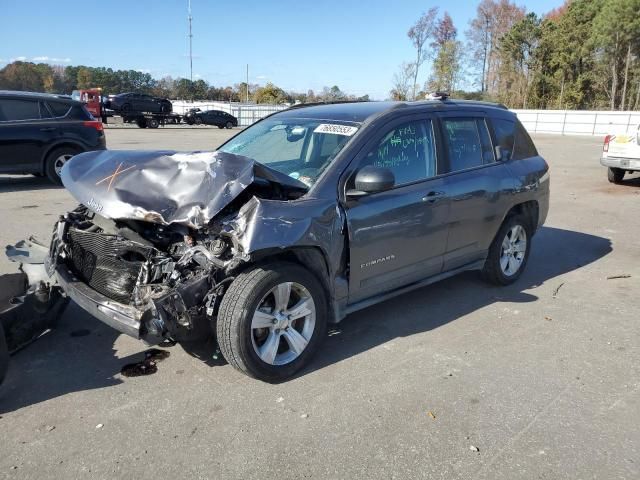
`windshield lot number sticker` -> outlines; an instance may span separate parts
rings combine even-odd
[[[342,135],[347,136],[351,136],[355,134],[357,130],[357,127],[341,125],[337,124],[319,124],[314,131],[314,133],[321,133]]]

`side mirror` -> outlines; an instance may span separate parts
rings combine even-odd
[[[357,172],[355,179],[355,190],[349,190],[346,194],[352,197],[363,196],[361,195],[380,192],[391,189],[395,184],[395,178],[393,172],[386,168],[369,165],[364,167]]]

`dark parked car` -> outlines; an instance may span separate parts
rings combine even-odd
[[[549,169],[515,115],[499,105],[475,102],[435,100],[412,103],[379,102],[328,104],[292,108],[264,118],[223,144],[218,151],[189,153],[126,151],[83,154],[71,160],[63,169],[63,184],[81,204],[56,224],[47,267],[61,289],[82,308],[118,330],[153,344],[168,338],[179,342],[214,335],[225,359],[238,370],[266,382],[286,379],[306,365],[324,338],[327,324],[341,321],[347,314],[467,270],[480,270],[486,280],[499,285],[510,285],[521,275],[527,263],[534,234],[546,218],[549,201]]]
[[[122,93],[115,95],[109,95],[107,104],[104,106],[116,112],[124,114],[135,112],[162,113],[172,113],[172,104],[168,99],[150,96],[150,95],[135,93]]]
[[[0,91],[0,173],[45,175],[53,182],[60,183],[60,172],[65,162],[75,154],[92,150],[102,150],[106,148],[105,136],[102,123],[92,117],[83,104],[68,97],[35,93],[4,91]]]
[[[185,116],[185,122],[191,125],[201,125],[201,124],[218,126],[220,129],[225,128],[230,129],[238,126],[238,122],[237,118],[227,112],[216,110],[201,111],[198,109],[191,109]]]

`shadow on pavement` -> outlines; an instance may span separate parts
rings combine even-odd
[[[559,276],[594,262],[611,252],[611,243],[609,239],[583,233],[543,226],[536,234],[526,270],[520,279],[512,285],[505,287],[492,286],[482,281],[477,272],[469,272],[400,296],[388,301],[352,314],[336,326],[340,333],[327,338],[311,365],[299,375],[303,375],[361,353],[393,339],[431,330],[498,301],[505,302],[525,303],[539,301],[538,297],[525,291],[549,281]]]
[[[15,192],[52,189],[61,189],[62,187],[54,184],[45,177],[36,177],[31,175],[15,176],[8,176],[0,175],[0,193],[11,192]]]
[[[533,246],[526,272],[515,284],[507,287],[495,287],[483,283],[475,272],[470,272],[412,292],[353,314],[337,326],[341,334],[328,337],[313,361],[299,376],[359,354],[393,339],[429,331],[497,301],[522,303],[539,301],[538,297],[525,291],[600,259],[611,251],[611,242],[603,237],[543,226],[533,240]],[[72,392],[108,387],[122,383],[118,373],[124,365],[144,358],[141,352],[126,358],[116,358],[113,346],[119,333],[90,317],[73,303],[68,307],[63,325],[13,357],[8,378],[0,389],[0,413],[15,410]],[[186,352],[211,366],[224,364],[224,359],[213,360],[215,349],[214,341],[183,346]],[[71,335],[79,329],[90,329],[90,335]]]

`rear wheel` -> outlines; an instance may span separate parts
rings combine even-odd
[[[276,382],[289,378],[306,365],[318,348],[326,332],[326,296],[324,290],[315,276],[299,265],[283,262],[253,268],[240,274],[232,283],[222,300],[217,319],[217,337],[220,348],[226,360],[237,369],[250,376],[268,382]]]
[[[624,170],[617,168],[610,167],[609,166],[607,176],[608,174],[608,181],[612,183],[618,183],[622,182],[623,179],[626,172]]]
[[[63,167],[66,162],[75,155],[79,153],[78,149],[71,147],[61,147],[50,152],[45,161],[45,173],[49,180],[58,185],[62,184],[60,176]]]
[[[225,126],[222,124],[218,124],[217,126],[219,129],[223,129]]]
[[[0,322],[0,384],[2,384],[8,369],[9,357],[8,347],[6,341],[4,330],[4,328]]]
[[[197,125],[201,125],[203,122],[202,118],[198,117],[196,117],[194,121],[195,124]]]
[[[154,118],[151,118],[147,120],[147,127],[153,129],[158,128],[159,124],[159,122],[158,120]]]
[[[125,113],[130,111],[131,109],[131,105],[128,103],[124,103],[121,108],[121,112],[125,112]]]
[[[485,280],[498,285],[507,285],[516,281],[524,270],[529,256],[531,245],[530,223],[524,215],[518,214],[507,218],[498,232],[491,245],[482,273]]]

